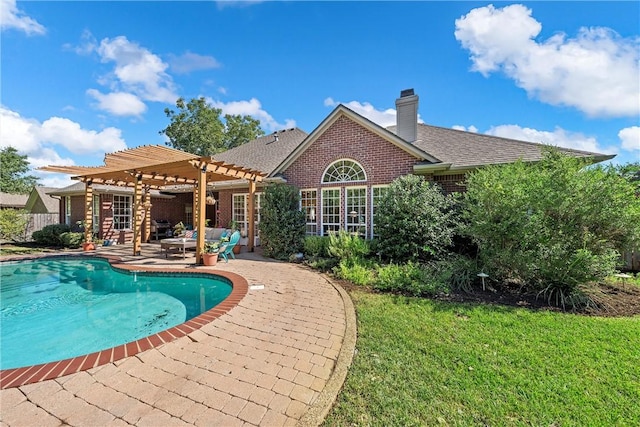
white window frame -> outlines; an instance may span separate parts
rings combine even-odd
[[[232,193],[232,220],[236,220],[242,236],[247,236],[248,230],[248,193]],[[254,200],[256,214],[254,220],[255,237],[259,237],[259,225],[261,218],[261,206],[262,192],[256,192],[254,195],[255,199]],[[242,209],[236,209],[238,202],[242,204]],[[241,198],[243,202],[239,202]]]
[[[352,159],[348,158],[342,158],[333,162],[326,167],[322,175],[321,182],[323,184],[333,184],[346,183],[363,182],[367,182],[367,175],[365,170],[363,166],[358,162]],[[364,179],[351,180],[330,181],[326,181],[327,174],[330,169],[340,162],[344,162],[346,161],[351,162],[358,166],[361,170],[363,175],[364,175]]]
[[[123,230],[131,230],[133,218],[132,217],[133,212],[132,205],[132,196],[126,195],[115,194],[113,197],[113,204],[112,208],[113,218],[113,229],[118,231]],[[118,198],[123,198],[123,208],[119,207],[121,206],[116,207],[117,204],[122,204],[122,202],[117,202]],[[129,226],[121,226],[121,220],[116,218],[126,218],[124,224]],[[116,213],[116,209],[123,209],[125,213]]]
[[[99,233],[100,229],[100,216],[101,210],[100,195],[93,194],[92,217],[92,225],[93,233],[95,234]]]
[[[317,188],[300,189],[300,209],[305,215],[305,235],[318,235],[318,192]],[[310,193],[314,193],[312,197],[304,197],[304,193]]]
[[[321,189],[321,194],[320,231],[322,236],[330,234],[324,230],[326,225],[333,226],[337,226],[336,230],[327,230],[330,232],[337,232],[342,228],[342,224],[340,222],[342,206],[342,187],[326,187]],[[338,191],[338,200],[337,213],[332,214],[332,216],[336,216],[338,220],[338,223],[332,222],[325,222],[325,191]]]
[[[70,226],[71,224],[71,196],[66,196],[65,199],[65,224]]]
[[[345,188],[345,197],[344,222],[346,231],[357,235],[363,238],[367,238],[368,235],[367,218],[368,191],[366,186],[349,186]],[[364,195],[357,196],[362,203],[355,206],[350,204],[350,199],[354,199],[348,193],[357,191],[360,192],[364,189]],[[351,211],[357,212],[356,216],[352,217]]]
[[[379,201],[380,195],[376,195],[376,190],[385,189],[387,192],[390,186],[386,184],[384,185],[372,185],[370,194],[371,204],[370,225],[371,223],[371,239],[377,237],[377,234],[375,232],[375,220],[376,212]]]

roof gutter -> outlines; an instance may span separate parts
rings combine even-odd
[[[452,163],[436,163],[434,164],[415,164],[413,167],[413,172],[418,175],[422,175],[431,174],[435,172],[440,172],[445,171],[451,169]]]

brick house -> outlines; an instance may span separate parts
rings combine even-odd
[[[386,188],[395,178],[408,174],[418,174],[442,186],[446,192],[462,191],[466,173],[487,165],[511,163],[517,160],[536,161],[541,159],[544,145],[432,126],[418,123],[418,97],[412,89],[403,91],[396,101],[397,125],[383,128],[342,105],[338,106],[309,134],[297,128],[277,131],[215,156],[216,160],[265,172],[267,176],[256,192],[256,223],[260,221],[261,189],[273,182],[289,183],[300,189],[301,207],[307,218],[307,234],[321,235],[341,229],[358,232],[367,238],[375,235],[375,209]],[[117,238],[124,243],[131,240],[131,189],[106,186],[94,186],[94,223],[100,224],[95,231],[103,238]],[[217,204],[207,206],[206,216],[211,226],[226,226],[232,220],[237,221],[243,230],[248,230],[248,184],[244,181],[219,181],[208,186],[208,196],[215,198]],[[151,218],[177,223],[193,224],[193,188],[189,186],[173,186],[151,193]],[[79,183],[53,193],[61,197],[61,222],[72,224],[84,218],[84,183]],[[607,160],[614,156],[569,149],[559,149],[570,155],[592,158],[596,162]]]

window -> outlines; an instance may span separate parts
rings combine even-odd
[[[100,211],[101,207],[100,202],[100,196],[98,195],[93,195],[93,206],[92,208],[93,212],[92,223],[93,233],[95,234],[99,233],[100,227]]]
[[[71,224],[71,198],[72,197],[69,196],[65,197],[65,224],[70,226]]]
[[[371,207],[372,205],[372,217],[371,221],[372,235],[372,239],[378,236],[375,229],[376,219],[376,211],[381,199],[382,199],[388,190],[388,186],[372,186],[371,190],[372,200]]]
[[[248,232],[248,194],[234,194],[232,201],[232,219],[237,222],[242,235],[245,236]],[[261,193],[255,193],[254,198],[255,209],[254,224],[255,236],[259,238],[259,229],[258,225],[260,221],[261,199]]]
[[[322,183],[354,182],[355,181],[366,181],[366,175],[362,166],[353,160],[341,159],[331,164],[326,170],[323,176]]]
[[[326,235],[330,233],[339,231],[340,227],[340,209],[341,205],[340,200],[340,196],[341,192],[339,188],[322,189],[322,235]]]
[[[114,195],[113,202],[113,221],[115,230],[122,230],[131,229],[132,212],[131,201],[131,196]]]
[[[364,238],[367,236],[366,217],[367,219],[367,191],[366,187],[346,187],[346,215],[345,219],[346,229],[349,232]]]
[[[306,235],[317,235],[317,218],[316,214],[317,206],[317,190],[313,189],[309,190],[301,190],[300,195],[301,199],[300,203],[300,207],[301,211],[305,213],[306,223]]]
[[[238,223],[238,228],[243,229],[246,225],[246,194],[234,194],[233,197],[232,215],[232,219]]]

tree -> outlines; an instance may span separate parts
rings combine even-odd
[[[635,196],[634,184],[619,175],[614,168],[589,167],[587,160],[571,157],[551,148],[546,151],[542,160],[533,164],[520,161],[510,165],[486,167],[469,175],[465,197],[464,215],[467,233],[478,245],[480,260],[491,277],[499,280],[515,282],[525,290],[540,294],[557,303],[571,303],[581,296],[581,286],[612,274],[620,257],[619,252],[640,236],[640,199]]]
[[[16,149],[10,146],[0,150],[0,191],[8,193],[19,194],[25,194],[30,192],[34,186],[38,184],[38,178],[30,175],[25,175],[30,169],[28,160],[26,155],[20,155]]]
[[[176,101],[177,112],[166,107],[164,111],[171,122],[167,127],[158,133],[166,135],[169,139],[168,146],[202,156],[210,156],[241,145],[264,134],[259,121],[249,116],[233,115],[226,114],[223,121],[220,116],[223,110],[210,106],[203,97],[191,99],[187,104],[182,97]]]

